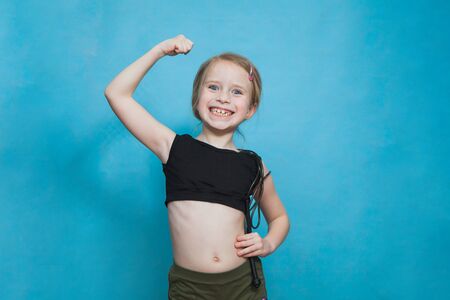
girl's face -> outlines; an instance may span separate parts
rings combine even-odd
[[[255,107],[250,107],[252,82],[248,79],[248,73],[241,67],[231,62],[225,61],[216,61],[210,68],[207,73],[199,95],[199,101],[197,107],[200,116],[204,124],[220,130],[233,130],[243,121],[252,117],[255,112]],[[218,112],[214,108],[219,110]]]

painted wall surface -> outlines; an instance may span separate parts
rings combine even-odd
[[[190,107],[193,79],[202,61],[227,50],[239,53],[254,61],[263,79],[262,105],[255,116],[240,127],[246,139],[236,136],[236,146],[256,150],[271,170],[277,191],[289,214],[291,226],[287,240],[270,256],[263,258],[269,299],[445,299],[450,293],[450,121],[450,54],[450,5],[444,1],[173,1],[0,1],[0,299],[167,299],[167,276],[172,256],[161,161],[129,132],[113,113],[102,92],[115,75],[158,43],[182,33],[196,44],[189,54],[162,58],[149,72],[133,95],[153,116],[178,133],[200,133]],[[264,221],[258,231],[264,237],[268,228]]]

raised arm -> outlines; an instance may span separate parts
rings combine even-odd
[[[140,82],[153,65],[160,59],[166,55],[173,56],[182,53],[186,54],[191,50],[193,43],[182,35],[178,35],[177,37],[166,40],[158,44],[130,65],[123,70],[109,83],[104,92],[106,98],[113,111],[124,125],[133,135],[156,155],[164,163],[166,163],[171,145],[175,136],[175,132],[157,120],[132,97],[135,90]]]

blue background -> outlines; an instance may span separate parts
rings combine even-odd
[[[130,134],[113,113],[102,92],[116,74],[161,41],[182,33],[196,44],[190,53],[158,60],[133,95],[155,117],[178,133],[198,133],[190,107],[192,82],[200,64],[211,56],[229,50],[249,57],[263,76],[263,102],[257,114],[241,128],[247,140],[236,136],[236,146],[257,150],[271,170],[276,187],[292,221],[288,237],[276,252],[263,259],[270,299],[443,299],[450,294],[450,229],[449,98],[450,8],[447,1],[173,1],[169,3],[145,1],[0,1],[0,160],[0,299],[167,299],[167,273],[172,261],[162,168],[158,158]],[[258,231],[263,237],[268,229],[264,221]]]

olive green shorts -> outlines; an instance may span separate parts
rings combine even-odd
[[[169,282],[168,299],[173,300],[183,300],[187,299],[206,300],[220,300],[222,299],[233,300],[237,299],[242,300],[268,300],[265,281],[261,259],[256,256],[255,264],[258,276],[261,281],[261,285],[257,288],[252,285],[252,279],[251,266],[249,260],[234,269],[225,272],[217,273],[204,273],[184,268],[174,263],[172,265],[169,272],[168,277]]]

